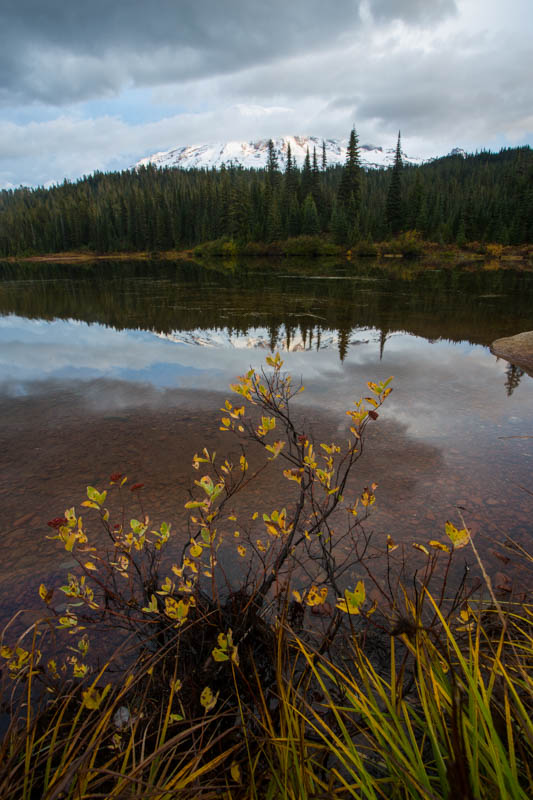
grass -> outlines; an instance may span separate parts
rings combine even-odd
[[[194,704],[177,681],[179,655],[174,647],[133,664],[117,683],[109,662],[88,682],[60,684],[35,702],[35,684],[41,678],[35,628],[26,675],[11,708],[11,722],[0,749],[0,796],[6,800],[73,798],[211,798],[365,798],[513,798],[525,800],[533,795],[533,607],[522,605],[465,607],[457,619],[449,620],[430,593],[423,589],[416,607],[405,597],[404,616],[411,619],[410,632],[388,637],[389,668],[377,666],[354,631],[347,646],[332,657],[315,652],[307,634],[294,634],[286,625],[278,625],[275,642],[275,680],[271,686],[262,685],[259,670],[246,676],[246,692],[234,664],[228,679],[234,681],[236,702],[192,715]],[[431,629],[422,625],[423,614],[435,617]],[[169,690],[161,691],[160,681],[164,680]]]

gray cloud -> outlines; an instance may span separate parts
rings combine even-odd
[[[148,154],[182,144],[231,139],[250,139],[287,133],[343,137],[355,122],[361,141],[390,146],[400,127],[407,153],[424,157],[441,154],[456,145],[471,149],[528,141],[533,134],[533,57],[530,43],[533,17],[529,0],[509,0],[505,9],[495,0],[341,0],[329,8],[317,0],[261,3],[250,0],[200,0],[196,2],[120,0],[18,0],[3,0],[0,12],[0,103],[5,107],[0,127],[0,185],[37,184],[77,177],[92,170],[125,168]]]
[[[318,0],[287,4],[279,0],[263,3],[246,0],[197,0],[187,3],[170,0],[154,0],[150,3],[133,0],[68,0],[23,0],[2,5],[0,42],[3,102],[36,101],[59,104],[85,99],[118,90],[128,84],[153,85],[162,82],[182,80],[231,71],[275,58],[289,49],[296,52],[328,43],[359,19],[359,0],[337,0],[335,14],[324,14],[324,4]]]
[[[457,12],[457,0],[400,0],[369,0],[369,9],[374,19],[381,20],[400,19],[409,23],[420,23],[425,24]]]
[[[267,3],[248,0],[199,0],[188,2],[173,0],[153,0],[149,3],[132,0],[4,0],[0,17],[0,102],[9,105],[31,102],[59,105],[116,93],[128,85],[148,86],[234,72],[292,54],[322,50],[329,47],[348,31],[356,31],[366,13],[372,13],[379,21],[403,18],[406,22],[434,20],[455,12],[455,0],[401,0],[338,0],[330,10],[321,0],[271,0]]]

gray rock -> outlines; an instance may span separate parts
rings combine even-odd
[[[526,371],[529,375],[533,376],[533,331],[526,331],[510,337],[501,338],[494,341],[491,346],[491,352],[498,357],[504,359]]]

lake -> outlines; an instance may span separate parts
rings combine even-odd
[[[70,562],[54,543],[47,540],[47,521],[83,500],[88,483],[103,489],[111,473],[119,471],[144,484],[144,504],[154,520],[168,519],[179,530],[191,477],[190,458],[206,444],[222,453],[227,444],[219,429],[220,407],[232,380],[251,366],[260,367],[270,349],[282,352],[286,368],[307,387],[300,404],[307,428],[319,438],[345,435],[347,419],[345,411],[365,390],[367,381],[394,377],[394,390],[370,434],[369,445],[357,473],[361,488],[374,480],[380,485],[371,524],[376,536],[409,543],[443,537],[446,518],[458,524],[457,505],[461,508],[498,586],[511,588],[514,565],[495,543],[507,536],[530,548],[533,501],[533,378],[489,353],[492,340],[533,328],[533,272],[501,268],[497,262],[464,267],[395,262],[300,263],[289,260],[241,264],[177,262],[98,262],[94,264],[0,264],[0,361],[2,558],[0,564],[0,619],[5,621],[15,609],[39,605],[35,592],[41,580],[49,585],[63,578]]]

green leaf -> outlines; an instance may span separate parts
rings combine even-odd
[[[95,488],[91,486],[87,486],[87,495],[90,501],[92,501],[100,505],[104,503],[107,496],[107,491],[100,492]]]
[[[366,593],[364,583],[363,581],[359,581],[353,593],[346,589],[344,595],[345,595],[344,599],[339,599],[337,603],[337,608],[338,608],[346,613],[353,614],[359,614],[366,597]]]
[[[227,661],[230,659],[229,658],[228,654],[221,649],[219,648],[214,648],[212,652],[212,656],[215,661],[220,662]]]
[[[143,607],[142,610],[143,611],[147,613],[157,613],[158,609],[157,600],[154,594],[152,594],[151,597],[150,601],[147,607]]]

